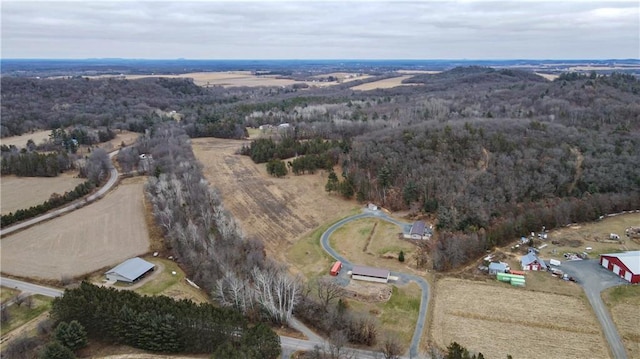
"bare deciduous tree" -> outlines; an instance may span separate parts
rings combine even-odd
[[[316,292],[321,302],[326,310],[326,309],[333,300],[342,298],[344,295],[344,289],[340,286],[334,281],[330,279],[326,278],[321,278],[316,281]]]
[[[385,359],[398,359],[404,351],[400,341],[397,336],[392,335],[388,334],[385,338],[381,345],[380,351],[383,355]]]

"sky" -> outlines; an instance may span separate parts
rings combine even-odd
[[[640,1],[594,1],[586,0],[564,1],[537,1],[523,0],[501,1],[303,1],[145,1],[55,1],[1,0],[1,58],[51,58],[240,59],[585,59],[640,58]]]

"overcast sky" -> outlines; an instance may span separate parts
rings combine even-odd
[[[561,59],[640,58],[640,1],[467,1],[352,1],[348,2],[302,1],[258,1],[244,2],[198,1],[194,2],[170,1],[49,1],[1,0],[1,58],[89,58],[106,57],[164,59],[183,58],[200,59]]]

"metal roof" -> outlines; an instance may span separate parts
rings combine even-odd
[[[529,265],[530,264],[536,261],[540,264],[541,267],[546,269],[547,267],[546,263],[542,260],[536,256],[535,252],[530,251],[529,253],[521,258],[521,262],[523,266]]]
[[[386,278],[390,275],[390,271],[385,269],[374,268],[365,266],[354,266],[352,270],[352,275],[360,275],[365,276],[382,278]]]
[[[607,254],[602,254],[601,256],[613,257],[617,258],[634,274],[640,274],[640,251],[627,251],[627,252]]]
[[[489,264],[488,268],[491,270],[500,270],[505,271],[507,267],[506,263],[499,262],[501,263],[495,262],[493,262]]]
[[[108,274],[116,274],[129,280],[133,281],[151,269],[156,266],[152,263],[148,262],[138,257],[136,257],[127,260],[105,273]]]
[[[424,235],[425,231],[425,222],[421,221],[417,221],[413,223],[410,234],[412,235],[416,234],[421,236]]]

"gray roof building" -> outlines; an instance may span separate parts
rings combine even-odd
[[[108,280],[112,280],[131,283],[137,280],[145,274],[154,269],[155,265],[138,257],[136,257],[127,260],[105,273]]]
[[[385,269],[376,268],[364,266],[354,266],[352,270],[352,275],[356,275],[369,277],[386,278],[390,275],[390,271]]]
[[[537,256],[534,251],[529,251],[529,253],[521,258],[521,264],[523,268],[531,264],[535,264],[536,263],[540,265],[541,269],[547,270],[547,266],[545,262],[537,257]]]
[[[413,223],[410,234],[415,235],[423,236],[425,233],[425,226],[426,226],[425,222],[421,221],[417,221]]]
[[[493,262],[489,264],[488,269],[490,274],[501,273],[505,273],[507,270],[507,265],[506,263],[498,262]]]

